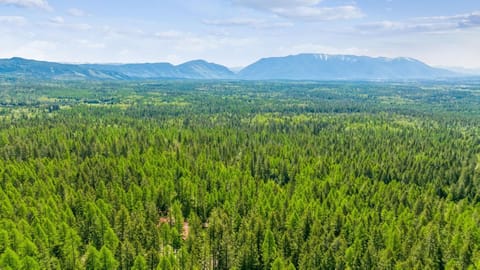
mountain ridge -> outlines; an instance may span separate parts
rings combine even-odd
[[[440,78],[458,75],[450,71],[431,67],[420,61],[412,58],[401,57],[397,58],[375,57],[348,55],[308,54],[299,54],[282,57],[275,57],[263,58],[241,70],[238,74],[240,78],[263,80],[285,79],[290,80],[346,80],[367,79],[371,80],[388,79],[417,79]]]
[[[236,72],[229,69],[225,66],[199,59],[190,61],[177,65],[165,62],[153,63],[103,64],[66,64],[54,62],[31,60],[18,57],[7,59],[0,59],[0,76],[26,77],[50,79],[68,79],[125,80],[148,79],[221,79],[258,80],[388,80],[411,79],[435,79],[465,76],[445,69],[432,67],[416,59],[405,57],[392,58],[349,55],[339,55],[302,53],[295,55],[262,58]]]

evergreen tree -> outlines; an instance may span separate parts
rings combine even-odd
[[[4,252],[4,253],[0,255],[0,266],[3,268],[8,269],[6,268],[15,269],[19,269],[21,268],[21,264],[20,257],[14,251],[9,248],[7,248]]]
[[[277,252],[277,248],[275,240],[274,235],[270,229],[267,229],[265,233],[264,239],[262,245],[262,257],[265,270],[266,269],[270,269],[270,267],[276,256]]]
[[[131,269],[134,270],[147,270],[147,263],[145,259],[142,255],[138,255],[135,259],[134,263]]]

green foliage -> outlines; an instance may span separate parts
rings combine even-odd
[[[98,251],[95,247],[91,246],[88,246],[87,251],[85,255],[86,258],[85,263],[85,269],[90,270],[96,269],[100,267],[100,263],[99,258],[100,260],[100,255]]]
[[[276,256],[277,250],[277,249],[274,236],[271,230],[267,229],[262,245],[262,258],[264,263],[264,267],[265,269],[269,269],[272,263]],[[280,264],[283,268],[283,263],[280,262]],[[277,266],[279,266],[279,262],[277,262]]]
[[[98,257],[98,262],[97,269],[108,270],[112,270],[117,269],[118,265],[118,261],[115,258],[113,254],[108,247],[104,246],[103,246],[100,251]]]
[[[9,245],[10,241],[9,238],[8,231],[4,230],[5,229],[0,229],[0,254],[5,252],[7,248],[8,248],[10,244]]]
[[[480,85],[474,82],[414,83],[215,82],[175,81],[118,83],[100,82],[19,82],[0,82],[0,269],[379,269],[473,269],[480,267],[480,207]]]
[[[283,258],[277,257],[273,262],[270,269],[273,270],[282,270],[286,269],[285,264],[285,262],[281,259]]]
[[[104,234],[104,239],[103,241],[106,247],[108,247],[110,251],[115,252],[118,246],[119,242],[119,240],[112,228],[108,228]]]
[[[147,270],[147,264],[145,259],[142,255],[138,255],[135,259],[134,263],[131,269],[134,270]]]
[[[22,270],[40,270],[41,268],[38,262],[33,258],[29,256],[26,256],[26,257],[22,259]]]
[[[8,269],[6,268],[15,269],[20,269],[21,264],[20,257],[14,251],[9,248],[7,248],[2,254],[0,257],[0,266],[3,268]]]

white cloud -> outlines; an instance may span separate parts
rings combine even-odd
[[[57,16],[52,18],[51,17],[50,22],[57,24],[63,24],[65,22],[63,17],[59,16]]]
[[[146,33],[144,37],[148,37],[149,35],[158,41],[162,43],[162,45],[174,50],[177,52],[204,52],[208,50],[213,50],[226,47],[239,47],[251,44],[252,39],[246,38],[242,38],[214,35],[201,35],[193,33],[173,30],[169,30],[167,31],[157,32],[152,35]]]
[[[69,31],[85,31],[90,30],[93,28],[90,24],[84,23],[67,23],[64,18],[60,16],[55,16],[57,17],[50,18],[48,23],[42,24],[40,25],[52,27],[59,29],[63,29]]]
[[[203,23],[207,25],[222,26],[256,26],[259,24],[263,23],[264,21],[256,19],[250,18],[230,18],[232,19],[214,20],[204,20]]]
[[[450,18],[453,20],[458,20],[458,26],[461,28],[480,27],[480,11],[478,11],[470,14],[468,14],[460,15],[455,18]]]
[[[24,8],[37,8],[45,10],[51,11],[52,9],[46,0],[0,0],[0,4],[11,5]]]
[[[19,56],[31,59],[38,59],[36,60],[48,59],[51,53],[55,52],[57,48],[57,44],[53,42],[49,41],[41,40],[33,40],[28,42],[13,50],[11,54],[13,56]]]
[[[282,16],[292,18],[299,18],[307,20],[343,20],[360,18],[364,16],[364,15],[357,7],[353,6],[322,7],[304,6],[298,6],[300,7],[288,8],[276,8],[272,10],[275,13]]]
[[[278,49],[278,53],[281,55],[307,53],[334,54],[361,55],[369,55],[372,53],[368,50],[355,47],[328,46],[328,45],[313,43],[306,43],[302,44],[299,44],[286,47],[282,47]]]
[[[173,30],[170,30],[166,31],[158,32],[154,33],[154,37],[165,40],[175,40],[183,38],[191,35],[188,33],[186,33],[178,31]]]
[[[106,48],[106,45],[103,43],[95,42],[90,40],[84,39],[80,39],[82,40],[77,40],[77,43],[83,46],[84,47],[92,49],[102,49]]]
[[[234,0],[233,2],[236,4],[250,7],[258,9],[264,9],[269,10],[277,8],[285,8],[301,6],[313,6],[318,4],[322,1],[320,0]]]
[[[220,50],[225,51],[234,48],[243,48],[250,47],[255,41],[249,38],[231,37],[205,36],[197,35],[193,35],[179,40],[174,44],[172,48],[177,52],[181,53],[207,53],[208,51],[213,52]]]
[[[62,25],[64,29],[75,31],[87,31],[92,29],[93,28],[90,24],[84,23],[78,23],[74,24],[64,24]]]
[[[404,21],[381,21],[364,24],[357,26],[357,30],[363,33],[376,33],[380,32],[385,33],[391,32],[392,33],[399,33],[406,32],[404,33],[417,32],[438,32],[469,28],[480,27],[480,13],[479,11],[468,14],[462,14],[450,16],[425,17],[415,18]]]
[[[67,13],[72,16],[77,17],[83,17],[87,15],[83,10],[76,8],[71,8],[67,10]]]
[[[203,23],[207,25],[219,26],[226,27],[239,27],[243,26],[259,28],[273,28],[280,27],[280,28],[293,26],[293,23],[289,22],[284,22],[280,21],[278,22],[272,22],[264,20],[257,19],[251,18],[230,18],[232,19],[212,20],[204,20]]]
[[[321,5],[322,0],[243,0],[232,0],[235,4],[259,10],[270,12],[276,15],[292,19],[296,19],[312,21],[343,20],[360,18],[364,16],[364,15],[359,8],[353,5],[331,6],[328,7]]]
[[[24,17],[18,16],[0,16],[0,23],[3,24],[10,24],[18,26],[22,26],[26,24],[27,22],[27,21]]]

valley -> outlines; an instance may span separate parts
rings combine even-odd
[[[474,269],[480,267],[480,194],[478,158],[480,154],[480,84],[473,82],[310,82],[173,80],[149,81],[44,81],[7,79],[0,82],[0,233],[0,269],[199,269]]]

